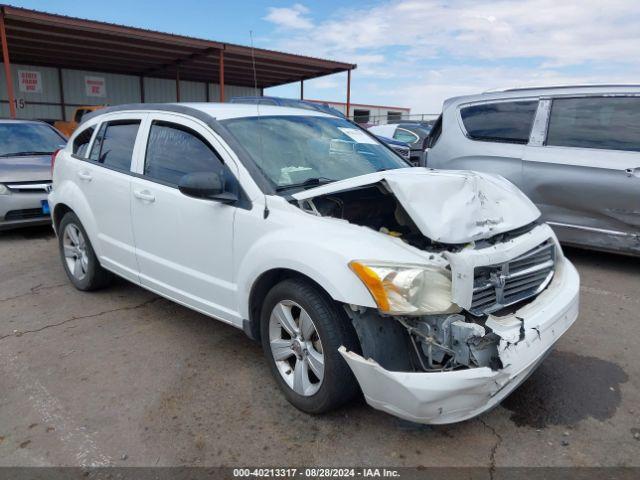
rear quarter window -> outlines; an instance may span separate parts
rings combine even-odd
[[[72,153],[76,156],[81,158],[85,158],[88,153],[88,149],[95,127],[87,128],[77,135],[73,142],[73,148]]]
[[[640,151],[640,97],[595,97],[593,98],[566,98],[553,100],[550,116],[546,145],[630,151]]]
[[[460,111],[462,121],[469,137],[476,140],[508,143],[527,144],[538,105],[537,101],[521,101],[489,103],[464,107]]]

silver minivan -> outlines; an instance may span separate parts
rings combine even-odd
[[[442,169],[474,170],[502,175],[520,188],[540,209],[544,220],[552,226],[563,243],[608,251],[640,255],[640,86],[607,85],[603,86],[571,86],[511,89],[449,99],[444,102],[443,111],[427,141],[427,166]]]

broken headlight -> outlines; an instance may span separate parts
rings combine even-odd
[[[349,266],[365,285],[373,297],[379,309],[385,313],[399,315],[421,315],[451,313],[461,312],[461,308],[453,302],[451,298],[452,284],[450,271],[442,268],[417,265],[399,264],[394,264],[382,262],[374,262],[352,261]]]

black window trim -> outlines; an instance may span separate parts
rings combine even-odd
[[[515,145],[529,145],[537,111],[541,98],[539,97],[518,97],[516,98],[505,98],[486,100],[462,104],[457,107],[457,112],[458,122],[463,133],[466,138],[472,141],[478,142],[497,143],[501,143]],[[462,110],[469,107],[485,105],[490,105],[502,103],[515,103],[518,102],[528,102],[537,103],[536,109],[534,113],[530,128],[529,127],[528,137],[526,141],[511,140],[497,137],[496,138],[488,137],[478,138],[471,135],[464,124],[462,117]]]

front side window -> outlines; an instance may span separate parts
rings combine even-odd
[[[120,170],[129,171],[130,169],[133,151],[137,134],[140,124],[140,120],[118,120],[109,122],[102,124],[94,142],[90,155],[90,159],[109,167]]]
[[[73,154],[81,158],[85,158],[88,152],[87,152],[93,133],[95,129],[94,127],[87,128],[77,135],[73,142]]]
[[[302,184],[310,185],[349,178],[378,171],[409,167],[404,161],[374,138],[344,119],[335,117],[313,116],[264,116],[229,119],[220,121],[242,145],[275,188],[282,191]]]
[[[173,185],[178,185],[181,178],[186,174],[200,172],[215,172],[222,173],[223,167],[223,162],[205,140],[198,134],[183,126],[167,122],[154,121],[151,127],[147,147],[144,170],[144,175],[149,178]]]
[[[0,157],[39,155],[51,154],[56,150],[60,148],[66,144],[66,140],[52,128],[46,124],[31,122],[20,123],[18,122],[9,122],[5,123],[0,123]]]
[[[569,98],[553,100],[550,116],[546,145],[617,150],[632,151],[640,151],[640,97],[595,97],[593,98]]]
[[[530,133],[539,101],[513,101],[475,105],[464,107],[460,110],[462,120],[469,137],[476,140],[524,144],[528,143]]]

